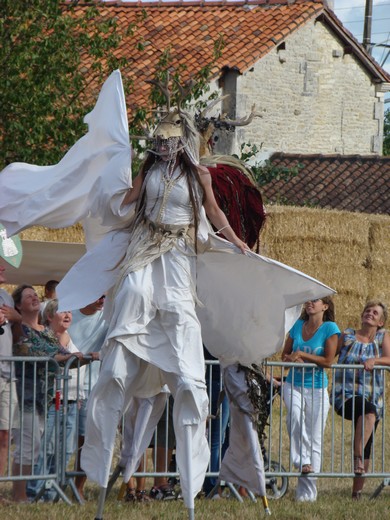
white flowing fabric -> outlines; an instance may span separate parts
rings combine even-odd
[[[282,348],[286,334],[299,316],[302,304],[307,300],[320,298],[335,292],[320,282],[294,269],[274,260],[249,252],[245,255],[237,254],[238,250],[234,245],[212,234],[209,241],[210,247],[204,254],[198,255],[197,264],[197,289],[198,297],[204,306],[198,308],[198,314],[202,327],[202,335],[204,342],[212,355],[218,358],[223,366],[239,363],[243,365],[260,364],[266,357],[270,356]]]
[[[164,411],[169,393],[162,392],[157,395],[150,398],[131,398],[129,406],[125,414],[122,451],[119,464],[121,468],[125,468],[123,475],[124,482],[128,482],[137,469],[141,458],[150,444],[156,427]]]
[[[67,153],[58,164],[50,166],[37,166],[24,163],[12,163],[0,173],[0,221],[7,230],[8,236],[35,225],[41,225],[53,228],[58,228],[70,226],[88,217],[95,220],[94,224],[106,226],[118,226],[120,207],[125,191],[131,186],[131,151],[129,139],[126,107],[120,72],[115,70],[104,84],[95,107],[84,119],[88,126],[88,133],[79,140]],[[94,225],[94,234],[105,228],[99,229]],[[89,233],[91,244],[96,240]]]
[[[107,487],[110,471],[116,434],[116,426],[134,396],[146,398],[143,394],[147,391],[157,394],[161,392],[162,383],[166,382],[174,398],[173,417],[176,442],[176,459],[180,473],[181,485],[184,501],[187,507],[193,507],[193,500],[202,487],[209,460],[209,450],[205,431],[208,408],[208,402],[205,384],[173,373],[159,370],[155,364],[148,363],[125,348],[121,343],[111,340],[103,359],[99,380],[92,390],[88,403],[85,441],[81,455],[81,465],[90,480],[97,482],[101,487]],[[156,416],[153,412],[145,422],[140,419],[138,426],[138,434],[141,435],[141,428],[147,436],[155,424]],[[134,462],[133,457],[125,471],[125,479],[129,478]],[[191,439],[191,456],[187,457],[188,435]],[[135,459],[140,454],[134,453]]]

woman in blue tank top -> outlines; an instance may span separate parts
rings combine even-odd
[[[283,388],[283,398],[287,408],[287,427],[290,438],[290,456],[295,467],[301,470],[302,475],[298,480],[296,495],[297,501],[315,501],[317,497],[316,479],[307,475],[320,471],[323,434],[330,405],[327,389],[328,379],[324,369],[331,366],[335,358],[340,331],[334,320],[334,304],[330,297],[327,297],[306,302],[301,317],[294,325],[290,331],[286,340],[282,355],[282,360],[288,362],[317,364],[319,368],[294,368],[290,370]]]

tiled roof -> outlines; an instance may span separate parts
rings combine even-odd
[[[203,67],[211,63],[215,41],[222,35],[225,46],[221,57],[217,59],[213,72],[215,78],[225,66],[244,72],[288,36],[307,22],[324,11],[323,0],[297,0],[289,5],[287,0],[251,0],[238,2],[183,1],[173,2],[106,2],[94,5],[99,7],[102,16],[115,17],[120,32],[135,23],[134,36],[127,36],[121,41],[115,55],[128,58],[128,66],[121,72],[135,81],[135,91],[129,98],[129,104],[145,106],[150,88],[145,80],[154,79],[157,65],[164,51],[170,46],[173,67],[177,67],[179,63],[186,66],[188,75],[196,73]],[[89,8],[83,4],[75,6],[76,14]],[[138,39],[143,43],[143,49],[135,45]],[[141,19],[145,13],[147,18]],[[182,79],[187,79],[183,73]]]
[[[216,60],[211,77],[218,77],[224,67],[237,70],[242,73],[249,69],[272,49],[311,19],[321,19],[341,40],[345,48],[356,56],[368,70],[374,82],[390,82],[390,77],[364,50],[330,10],[326,9],[323,0],[255,0],[232,1],[190,0],[164,1],[160,0],[153,2],[90,1],[99,10],[101,16],[116,20],[120,35],[130,29],[129,34],[123,38],[115,52],[116,58],[126,58],[128,65],[122,69],[122,74],[134,81],[134,90],[128,98],[129,116],[136,107],[146,108],[151,86],[145,80],[154,79],[160,58],[169,47],[173,66],[177,71],[179,64],[186,67],[186,72],[181,73],[182,80],[186,80],[188,76],[196,74],[199,70],[212,62],[215,42],[219,37],[223,38],[224,46],[221,57]],[[95,73],[91,72],[90,96],[102,86],[94,80]],[[75,15],[89,9],[88,3],[74,5]],[[88,75],[89,63],[87,57],[82,57],[82,63]]]
[[[349,155],[307,155],[276,153],[270,158],[272,165],[283,168],[298,168],[298,174],[287,181],[277,180],[266,185],[262,189],[266,202],[284,203],[299,206],[310,206],[359,212],[372,213],[390,214],[390,157]]]

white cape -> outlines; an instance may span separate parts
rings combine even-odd
[[[95,224],[112,227],[118,225],[119,208],[125,193],[131,185],[131,151],[129,139],[126,107],[120,71],[114,71],[104,84],[94,109],[83,119],[88,125],[88,131],[66,154],[58,164],[49,166],[38,166],[25,163],[12,163],[0,172],[0,221],[11,236],[24,229],[37,225],[58,228],[70,226],[86,218],[88,222],[88,231],[93,227],[93,233],[87,233],[87,247],[98,240],[95,234],[104,231],[104,227],[97,230]]]
[[[19,163],[11,164],[0,173],[0,221],[5,227],[9,236],[34,225],[43,225],[51,228],[66,227],[82,220],[86,234],[88,252],[75,264],[57,288],[61,310],[74,310],[85,306],[109,291],[116,282],[118,262],[128,247],[129,235],[124,226],[129,218],[129,208],[120,208],[126,190],[131,186],[131,150],[129,140],[126,108],[120,72],[115,70],[104,84],[95,107],[84,119],[88,124],[88,133],[75,144],[57,165],[42,167]],[[203,336],[210,352],[226,365],[238,362],[245,365],[258,363],[281,348],[287,331],[298,317],[301,304],[307,300],[331,295],[334,291],[320,282],[276,261],[251,253],[243,255],[231,244],[210,233],[208,251],[198,255],[197,291],[203,306],[199,310]],[[200,238],[204,242],[208,227],[203,213]]]

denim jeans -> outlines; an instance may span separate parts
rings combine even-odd
[[[39,475],[54,474],[56,471],[56,449],[55,428],[56,412],[54,404],[49,407],[47,416],[46,427],[41,439],[41,445],[39,457],[37,462],[34,466],[34,474]],[[66,420],[66,447],[65,468],[77,447],[76,425],[78,406],[76,402],[72,402],[68,404]],[[27,484],[27,494],[30,498],[34,498],[38,493],[44,484],[47,488],[43,498],[49,501],[54,499],[56,495],[55,489],[51,489],[51,480],[30,480]],[[64,426],[63,423],[64,418],[63,409],[63,405],[61,405],[59,413],[60,413],[60,440]],[[59,450],[61,455],[63,448],[60,441]],[[58,471],[62,470],[58,464]]]
[[[226,446],[224,440],[229,418],[229,404],[226,394],[220,406],[219,416],[215,419],[208,420],[209,433],[208,431],[208,437],[210,444],[210,457],[209,472],[219,472],[221,461],[226,450]],[[217,404],[221,386],[220,381],[220,367],[213,365],[211,377],[206,377],[207,388],[210,401],[211,413],[215,416],[217,409]],[[209,494],[217,482],[217,477],[206,477],[203,486],[203,490],[206,494]]]

